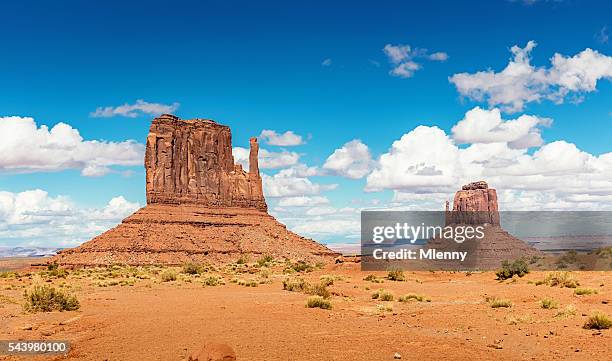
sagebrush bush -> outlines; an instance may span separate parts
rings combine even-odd
[[[307,289],[306,293],[323,297],[324,298],[328,298],[332,295],[323,283],[319,284],[312,285]]]
[[[491,308],[505,308],[510,307],[512,306],[512,302],[510,300],[506,299],[501,299],[496,297],[492,297],[487,300],[490,305]]]
[[[399,297],[398,300],[400,302],[407,302],[411,300],[414,300],[420,302],[432,302],[429,298],[425,296],[412,293],[411,294],[407,294]]]
[[[176,281],[177,279],[177,273],[175,270],[171,269],[168,269],[164,271],[160,275],[163,282]]]
[[[268,266],[270,264],[274,261],[274,258],[270,255],[265,255],[257,261],[257,264],[262,267],[264,266]]]
[[[387,279],[394,281],[405,281],[406,279],[403,271],[398,269],[393,269],[395,270],[389,270],[388,272]]]
[[[225,284],[222,277],[216,276],[212,275],[214,276],[210,276],[203,279],[203,285],[208,286],[216,286]]]
[[[383,301],[393,301],[394,299],[394,294],[384,289],[380,289],[371,295],[372,299],[375,299]]]
[[[551,298],[545,298],[540,301],[540,306],[545,309],[554,309],[558,308],[558,302],[555,300]]]
[[[557,312],[555,315],[556,318],[566,318],[572,316],[574,316],[576,313],[576,307],[573,305],[568,305],[563,309]]]
[[[545,276],[544,283],[552,287],[558,286],[564,288],[562,287],[571,288],[575,288],[581,284],[575,279],[571,273],[564,271],[553,271],[555,272],[550,272]]]
[[[596,294],[599,292],[595,289],[589,288],[577,288],[574,290],[574,294],[577,295],[587,295]]]
[[[330,301],[320,296],[311,296],[307,298],[306,305],[307,308],[311,308],[332,309],[332,305]]]
[[[303,279],[301,278],[296,278],[294,279],[287,279],[283,280],[283,289],[288,291],[297,292],[301,292],[305,291],[308,287],[309,286],[307,282]]]
[[[288,263],[287,267],[285,268],[285,272],[311,272],[313,271],[315,267],[303,261],[299,261],[295,263]]]
[[[523,277],[525,274],[529,273],[528,266],[526,261],[522,259],[518,259],[512,262],[512,263],[506,260],[502,261],[502,268],[496,272],[496,279],[500,280],[504,280],[509,279],[516,275],[519,277]]]
[[[370,274],[363,278],[364,281],[368,281],[374,283],[383,283],[384,281],[376,276],[372,274]]]
[[[203,269],[204,268],[200,265],[193,263],[187,263],[183,265],[182,269],[182,273],[187,274],[194,275],[202,273]]]
[[[66,291],[60,290],[48,285],[34,285],[31,289],[24,292],[24,300],[25,298],[24,310],[28,312],[40,312],[63,311],[70,311],[80,309],[80,304],[76,296],[68,294]]]
[[[599,311],[595,311],[584,324],[582,328],[589,329],[597,329],[599,330],[604,329],[608,329],[612,327],[612,318],[605,314]]]

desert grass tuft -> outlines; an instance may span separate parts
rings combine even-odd
[[[599,311],[595,311],[588,319],[583,326],[583,328],[588,329],[596,329],[600,330],[604,329],[608,329],[612,327],[612,319],[608,315],[604,313]]]
[[[564,308],[565,309],[560,310],[556,313],[554,317],[563,319],[576,315],[576,307],[573,305],[569,305]]]
[[[406,278],[403,271],[399,269],[393,269],[388,271],[387,279],[393,281],[404,281],[407,279]]]
[[[382,301],[393,301],[395,297],[394,297],[393,293],[390,292],[381,288],[379,290],[372,294],[372,299],[376,299]]]
[[[512,302],[508,299],[502,299],[495,297],[491,297],[493,298],[488,298],[487,301],[489,304],[491,308],[507,308],[512,306]]]
[[[557,287],[574,288],[579,287],[579,283],[570,272],[562,271],[553,271],[555,272],[550,272],[545,276],[544,283],[552,287],[559,286]]]
[[[411,294],[407,294],[399,297],[398,300],[400,302],[409,302],[410,300],[414,300],[420,302],[432,302],[429,298],[425,296],[412,293]]]
[[[326,310],[332,309],[332,305],[330,301],[320,296],[318,296],[314,295],[307,298],[306,305],[307,308],[315,308],[328,309]]]
[[[177,279],[177,273],[175,270],[171,269],[167,269],[163,271],[160,276],[163,282],[176,281]]]
[[[599,292],[595,289],[591,288],[577,288],[574,290],[574,294],[577,295],[589,295],[596,294]]]
[[[554,309],[558,308],[558,302],[555,300],[551,298],[545,298],[541,300],[540,303],[541,308],[548,309]]]
[[[303,292],[307,289],[309,285],[308,284],[305,280],[301,278],[297,278],[291,279],[287,279],[283,280],[283,290],[285,290],[295,292]]]
[[[31,289],[24,292],[25,303],[23,307],[26,312],[40,312],[63,311],[70,311],[80,309],[80,303],[76,297],[62,290],[55,289],[54,287],[47,285],[34,285]]]

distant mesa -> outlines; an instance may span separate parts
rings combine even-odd
[[[455,250],[468,251],[467,262],[463,263],[460,268],[465,269],[476,269],[481,270],[498,268],[503,260],[510,261],[525,257],[541,256],[543,254],[532,246],[510,234],[502,228],[501,223],[496,190],[488,187],[486,181],[478,181],[462,186],[461,190],[456,192],[451,210],[448,201],[446,205],[446,224],[451,226],[478,225],[484,226],[484,237],[479,240],[467,241],[462,244],[458,244],[453,241],[446,241],[438,238],[428,241],[428,247],[440,250]],[[442,264],[438,265],[446,269],[457,269],[457,264]]]
[[[452,212],[448,212],[448,202],[446,207],[447,213],[447,224],[482,224],[499,225],[500,223],[497,194],[495,189],[489,188],[485,181],[476,181],[463,186],[461,190],[457,191],[454,198]]]
[[[119,263],[132,265],[155,264],[179,264],[187,262],[228,263],[244,256],[256,259],[264,254],[278,258],[309,261],[326,261],[338,255],[321,244],[293,233],[268,214],[258,164],[259,146],[255,137],[250,139],[249,172],[244,171],[241,165],[236,164],[232,152],[231,131],[229,127],[207,119],[182,120],[173,115],[165,114],[153,120],[147,140],[145,157],[147,205],[125,219],[116,227],[75,248],[61,251],[52,261],[68,265],[106,265]]]

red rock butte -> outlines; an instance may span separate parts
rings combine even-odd
[[[182,120],[175,116],[165,114],[153,120],[147,140],[145,157],[147,205],[125,219],[120,224],[76,248],[61,251],[52,261],[67,265],[98,265],[121,264],[137,265],[152,264],[179,264],[190,262],[229,263],[243,256],[255,259],[264,255],[270,255],[276,258],[309,261],[327,261],[338,255],[321,244],[293,233],[268,214],[258,164],[258,145],[256,137],[250,139],[249,172],[244,171],[242,166],[234,163],[230,128],[210,120],[202,119]]]

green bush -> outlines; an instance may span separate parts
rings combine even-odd
[[[394,269],[396,270],[392,270],[388,271],[387,279],[391,280],[392,281],[405,281],[406,279],[403,271],[398,269]]]
[[[177,273],[175,270],[171,269],[167,269],[161,273],[161,278],[163,282],[176,281],[177,279]]]
[[[518,259],[511,263],[505,259],[502,263],[502,268],[496,272],[497,280],[504,280],[509,279],[516,275],[519,277],[523,277],[525,274],[529,273],[527,262],[522,259]]]
[[[187,263],[183,265],[182,269],[182,273],[187,274],[194,275],[202,273],[203,269],[202,266],[194,263]]]
[[[555,300],[551,298],[545,298],[540,301],[540,306],[545,309],[554,309],[558,308],[558,302]]]
[[[289,263],[289,264],[285,269],[286,272],[310,272],[314,270],[313,266],[303,261],[299,261],[295,263]]]
[[[577,288],[574,290],[574,294],[577,295],[587,295],[596,294],[599,292],[595,289],[589,288]]]
[[[54,287],[47,285],[34,285],[31,289],[24,292],[24,300],[25,298],[24,310],[28,312],[50,312],[55,310],[60,311],[70,311],[80,309],[80,303],[74,295],[70,295],[62,290],[55,289]]]
[[[554,272],[550,272],[545,276],[544,283],[552,287],[556,286],[570,288],[575,288],[580,284],[569,272],[561,271],[556,271]]]
[[[216,286],[225,284],[222,277],[216,276],[212,275],[214,276],[210,276],[203,279],[203,285],[208,286]]]
[[[265,255],[257,261],[258,265],[262,267],[268,265],[274,261],[274,258],[270,255]]]
[[[306,307],[309,308],[315,308],[328,309],[326,310],[332,309],[332,305],[330,301],[320,296],[309,296],[306,302]]]
[[[589,329],[597,329],[599,330],[604,329],[608,329],[612,327],[612,319],[605,314],[599,311],[595,311],[584,324],[582,328]]]
[[[371,295],[372,299],[376,299],[382,301],[392,301],[394,300],[394,296],[392,293],[381,288],[382,289],[380,289]]]
[[[287,279],[283,280],[283,290],[285,290],[295,292],[304,292],[309,286],[309,285],[304,279],[300,278],[296,278],[294,279]]]

